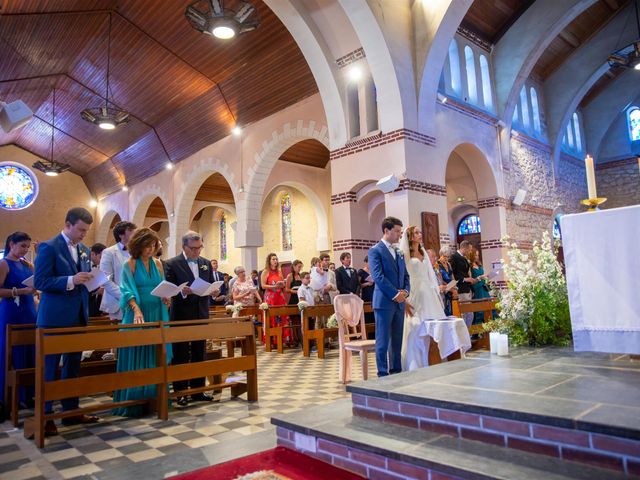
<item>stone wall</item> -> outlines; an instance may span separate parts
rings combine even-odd
[[[634,158],[598,165],[596,173],[596,179],[598,190],[598,194],[608,199],[602,208],[613,208],[626,206],[640,204],[640,168],[637,160],[634,156]]]

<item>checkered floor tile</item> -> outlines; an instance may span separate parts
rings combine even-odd
[[[315,405],[331,402],[347,396],[344,386],[338,381],[338,350],[330,350],[323,361],[315,356],[304,358],[300,350],[285,350],[285,354],[267,353],[259,348],[258,359],[259,401],[251,403],[245,400],[246,395],[233,399],[226,388],[219,402],[197,402],[183,408],[175,406],[170,412],[169,421],[163,421],[151,416],[139,419],[130,419],[103,414],[101,423],[90,426],[59,427],[60,435],[46,440],[45,448],[40,450],[30,441],[24,439],[22,429],[15,429],[7,422],[0,424],[0,480],[88,478],[98,479],[133,477],[139,473],[144,478],[161,478],[215,463],[219,460],[251,453],[264,444],[266,449],[275,446],[274,426],[270,424],[270,417],[276,413],[289,413]],[[361,380],[361,363],[354,355],[353,368],[354,380]],[[83,399],[83,402],[110,402],[110,397]],[[375,357],[369,355],[369,372],[375,372]]]

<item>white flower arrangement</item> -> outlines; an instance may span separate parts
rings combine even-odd
[[[327,323],[327,328],[337,328],[338,326],[338,322],[335,313],[328,318]]]
[[[303,311],[309,306],[308,302],[304,301],[300,301],[297,305],[299,310],[302,312]]]
[[[259,309],[265,311],[263,310],[268,310],[269,307],[267,303],[265,302],[264,302],[259,305]]]
[[[226,312],[229,313],[233,313],[235,305],[226,305],[225,308]]]
[[[208,271],[208,266],[206,264],[202,264],[200,267],[200,269],[204,271]]]
[[[236,304],[232,305],[232,317],[239,317],[240,312],[241,312],[244,307],[242,304]]]

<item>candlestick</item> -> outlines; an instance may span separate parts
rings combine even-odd
[[[498,356],[508,356],[509,354],[508,336],[505,334],[501,334],[498,336],[497,351]]]
[[[589,199],[593,199],[597,198],[595,177],[594,166],[593,158],[588,154],[585,159],[586,177],[587,177],[588,195]]]
[[[607,197],[600,197],[596,198],[592,198],[583,200],[582,199],[581,204],[591,207],[588,210],[588,212],[594,212],[599,210],[599,205],[600,205],[607,201]]]

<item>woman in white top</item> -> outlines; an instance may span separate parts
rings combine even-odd
[[[405,316],[402,351],[402,367],[403,371],[411,370],[428,365],[428,352],[430,341],[429,337],[425,335],[424,329],[422,324],[424,320],[441,318],[445,317],[438,281],[430,261],[422,244],[422,233],[418,227],[410,226],[405,231],[401,240],[400,248],[408,259],[406,263],[410,278],[410,295],[407,301],[413,308],[413,314]]]

